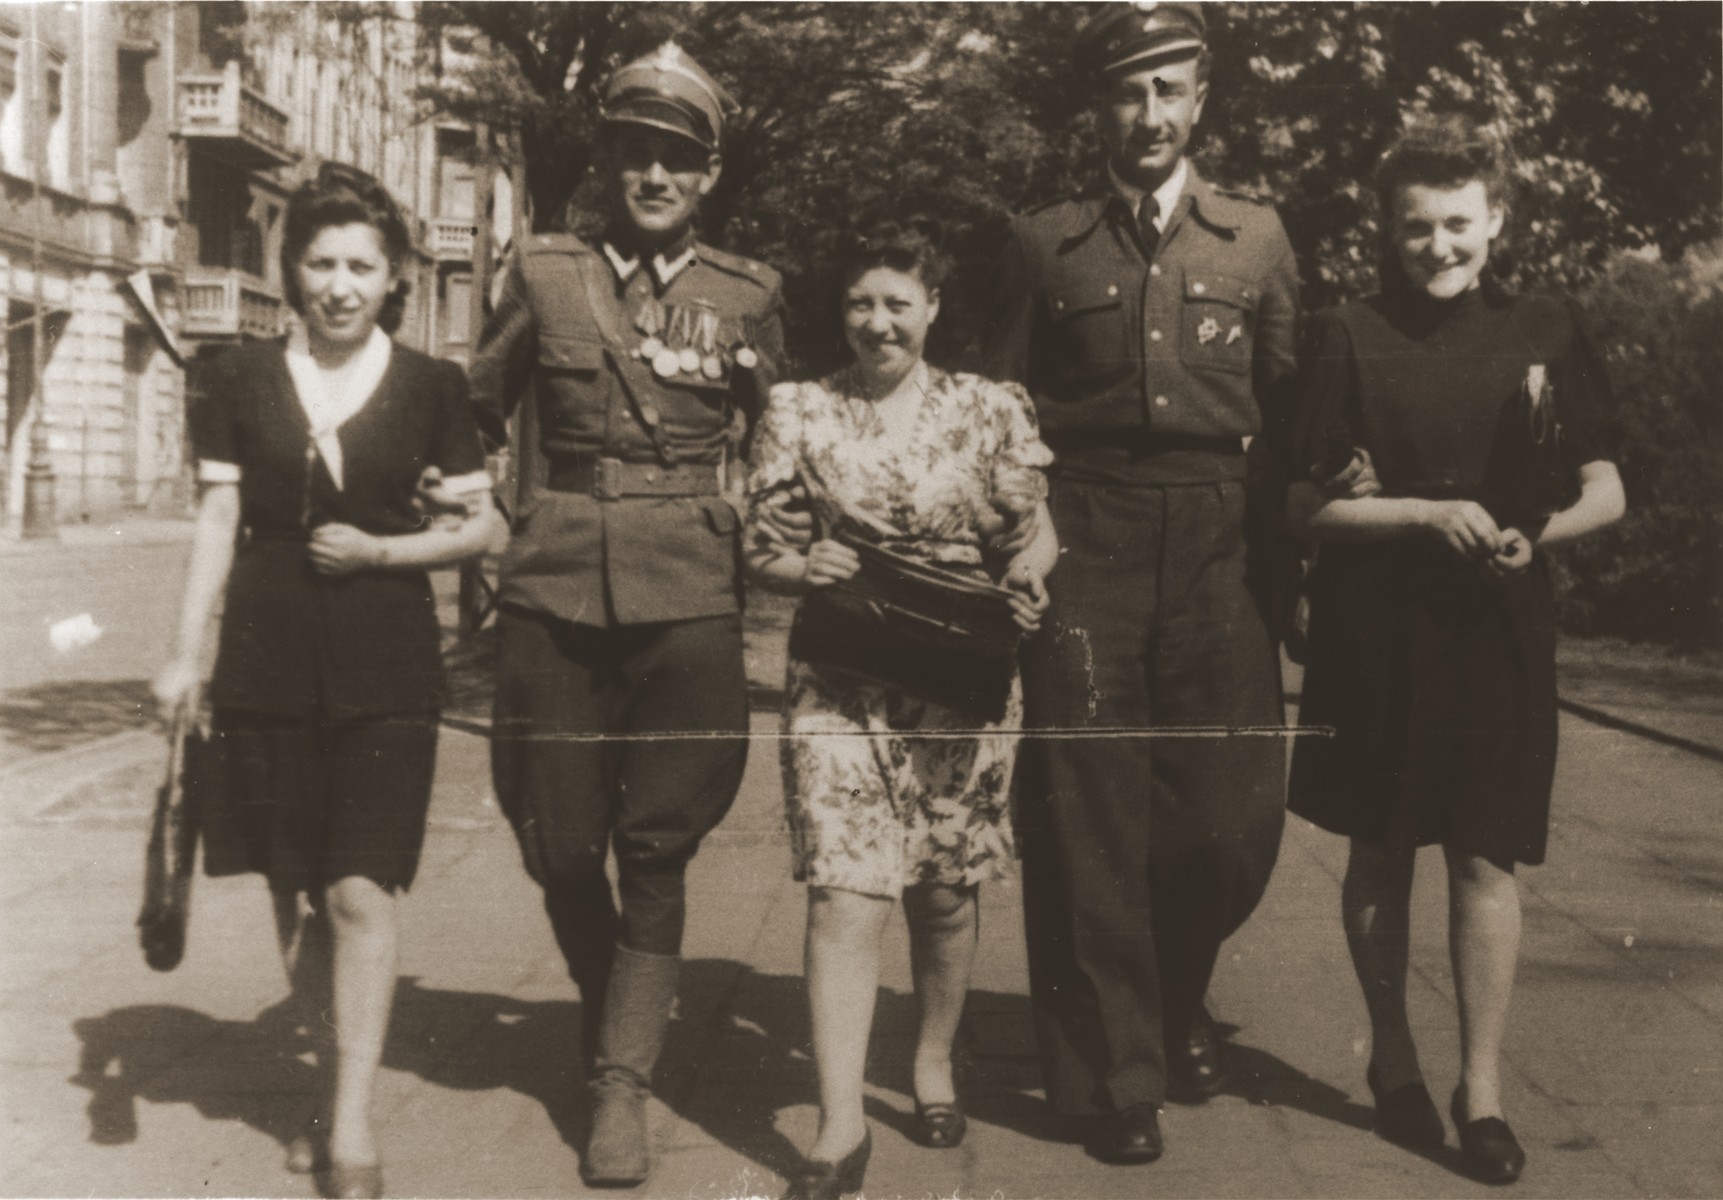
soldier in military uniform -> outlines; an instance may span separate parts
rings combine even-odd
[[[1253,911],[1274,863],[1283,822],[1283,744],[1274,737],[1164,736],[1281,724],[1277,656],[1245,580],[1246,441],[1283,421],[1295,353],[1296,271],[1293,253],[1273,209],[1205,182],[1184,154],[1207,95],[1208,53],[1201,5],[1107,5],[1078,35],[1079,69],[1098,82],[1097,109],[1110,167],[1096,189],[1017,218],[1000,263],[986,364],[989,375],[1023,382],[1033,393],[1045,439],[1055,450],[1050,508],[1065,554],[1049,581],[1051,611],[1024,653],[1027,728],[1152,731],[1150,735],[1025,741],[1021,836],[1032,995],[1049,1101],[1058,1113],[1084,1118],[1095,1154],[1114,1162],[1149,1162],[1162,1153],[1157,1111],[1166,1096],[1169,1070],[1195,1100],[1215,1092],[1225,1076],[1203,997],[1221,944]]]
[[[729,810],[742,776],[748,725],[739,605],[737,515],[722,493],[726,446],[736,412],[752,419],[771,384],[782,350],[780,278],[768,267],[697,242],[692,227],[698,204],[719,178],[722,125],[734,104],[717,83],[674,44],[619,69],[606,86],[599,167],[614,195],[604,235],[589,242],[570,234],[533,235],[510,272],[472,369],[474,399],[500,441],[507,416],[522,403],[522,464],[530,482],[501,571],[493,778],[583,1001],[593,1122],[581,1172],[593,1184],[638,1185],[649,1171],[645,1098],[674,1000],[685,912],[684,871],[702,839]],[[620,905],[606,877],[606,853],[615,850]]]

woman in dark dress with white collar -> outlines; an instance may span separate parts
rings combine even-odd
[[[219,651],[208,691],[214,735],[202,794],[207,873],[262,872],[268,879],[299,1021],[314,1034],[334,1012],[333,1093],[289,1147],[288,1169],[320,1172],[330,1196],[380,1196],[382,1172],[368,1112],[396,980],[396,895],[411,885],[424,838],[442,687],[438,624],[427,569],[474,558],[501,534],[462,370],[392,342],[404,289],[399,270],[412,245],[400,211],[376,179],[340,164],[327,164],[289,200],[282,255],[285,292],[300,321],[288,340],[241,345],[211,364],[191,423],[201,496],[174,656],[154,685],[164,713],[197,702],[207,624],[221,605]],[[415,487],[427,467],[440,469],[449,490],[470,497],[466,514],[431,525],[415,510]]]
[[[1290,810],[1351,840],[1341,911],[1373,1031],[1367,1082],[1376,1102],[1376,1130],[1388,1140],[1427,1152],[1443,1145],[1445,1130],[1424,1081],[1406,1010],[1410,895],[1416,847],[1439,842],[1445,853],[1449,893],[1449,937],[1461,1036],[1460,1078],[1450,1106],[1467,1172],[1486,1183],[1510,1183],[1519,1176],[1525,1157],[1504,1116],[1499,1063],[1521,934],[1515,864],[1539,864],[1545,857],[1557,736],[1554,600],[1544,547],[1587,534],[1619,518],[1624,508],[1607,371],[1568,302],[1556,296],[1506,295],[1483,272],[1502,227],[1510,173],[1503,149],[1467,119],[1427,117],[1401,134],[1378,170],[1377,191],[1386,227],[1381,294],[1317,315],[1302,374],[1298,442],[1307,481],[1293,485],[1293,517],[1323,545],[1310,581],[1310,630],[1300,723],[1334,728],[1334,737],[1297,740],[1288,788]],[[1578,496],[1570,502],[1526,494],[1530,452],[1503,453],[1527,423],[1526,400],[1553,385],[1553,406],[1566,435],[1564,465]],[[1380,481],[1380,494],[1341,496],[1318,486],[1344,452],[1365,450]]]

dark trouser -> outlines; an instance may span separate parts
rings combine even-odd
[[[515,828],[527,870],[544,891],[546,909],[574,980],[589,1004],[603,994],[616,944],[651,955],[675,956],[680,951],[685,915],[684,874],[702,838],[722,820],[736,796],[746,758],[748,720],[740,618],[732,615],[679,622],[598,629],[507,606],[499,613],[499,658],[491,765],[499,801]],[[605,873],[606,854],[613,845],[618,865],[620,915]],[[660,740],[639,734],[721,734]],[[634,735],[626,740],[594,735]]]
[[[1213,736],[1152,738],[1126,735],[1024,742],[1019,827],[1032,998],[1049,1102],[1061,1114],[1082,1115],[1166,1098],[1165,1036],[1183,1036],[1200,1006],[1222,941],[1244,923],[1263,893],[1278,850],[1283,821],[1284,742],[1274,735],[1227,735],[1222,731],[1281,724],[1278,665],[1258,608],[1246,588],[1242,482],[1139,489],[1055,480],[1049,504],[1064,552],[1049,582],[1052,603],[1042,630],[1024,649],[1026,724],[1031,729],[1212,730]]]

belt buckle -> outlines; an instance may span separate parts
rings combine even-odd
[[[596,498],[602,500],[619,500],[622,496],[622,468],[624,464],[619,458],[601,457],[597,460],[594,475],[593,493]]]

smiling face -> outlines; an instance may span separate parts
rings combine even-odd
[[[869,269],[848,286],[842,299],[845,336],[865,377],[877,381],[895,381],[905,376],[922,357],[928,331],[940,311],[937,290],[931,293],[916,275],[882,266]]]
[[[1168,179],[1185,153],[1194,126],[1199,122],[1207,93],[1207,83],[1199,79],[1197,59],[1193,58],[1118,76],[1105,82],[1099,117],[1102,139],[1114,169],[1122,181],[1149,192]]]
[[[314,346],[335,349],[361,344],[368,338],[389,295],[399,281],[399,274],[385,252],[381,231],[368,223],[355,223],[326,226],[318,231],[294,267],[305,326]]]
[[[650,246],[669,244],[681,237],[693,220],[699,202],[716,185],[721,169],[720,158],[690,139],[639,125],[620,123],[611,128],[607,160],[625,217],[641,243]]]
[[[1396,191],[1390,216],[1392,243],[1404,273],[1413,286],[1440,300],[1454,298],[1478,286],[1479,275],[1488,258],[1491,241],[1500,234],[1505,216],[1501,207],[1490,202],[1484,181],[1474,180],[1458,187],[1407,184]]]

